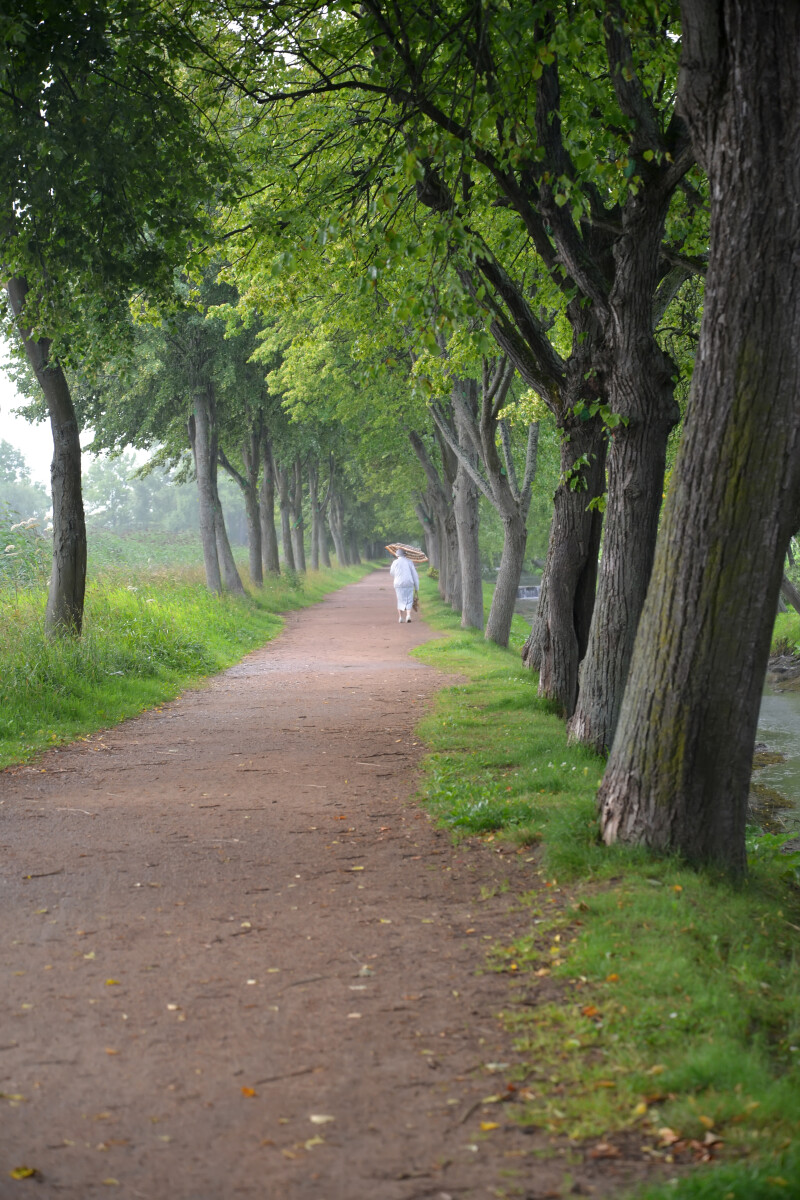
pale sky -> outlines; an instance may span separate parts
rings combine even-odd
[[[24,399],[19,396],[13,383],[0,366],[0,439],[9,443],[22,453],[30,469],[33,481],[41,483],[50,491],[50,467],[52,456],[52,439],[48,420],[34,424],[14,414],[12,410],[24,404]],[[92,430],[85,430],[80,437],[84,444],[92,439]],[[94,457],[85,454],[83,460],[84,470]]]

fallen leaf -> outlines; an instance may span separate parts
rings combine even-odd
[[[582,1015],[590,1018],[599,1015],[599,1011],[597,1007],[593,1005],[585,1005],[581,1010]]]
[[[714,1120],[709,1117],[704,1115],[700,1115],[698,1119],[703,1126],[707,1129],[712,1129],[714,1125]]]
[[[668,1127],[663,1127],[658,1130],[658,1134],[660,1141],[660,1146],[664,1147],[673,1145],[680,1140],[680,1135]]]
[[[107,1186],[119,1186],[119,1181],[115,1178],[109,1177],[102,1180],[102,1183]]]
[[[310,1150],[316,1146],[325,1144],[325,1139],[317,1135],[305,1141],[304,1146],[306,1150]]]
[[[361,866],[354,866],[350,868],[347,869],[352,872],[356,872],[363,871],[365,867]]]
[[[335,1117],[330,1115],[318,1114],[310,1114],[309,1119],[313,1124],[320,1125],[335,1121]]]
[[[120,980],[110,978],[105,981],[105,986],[121,986]]]
[[[242,1086],[241,1089],[242,1094],[247,1097],[256,1097],[257,1093],[255,1089],[246,1086]]]
[[[480,1124],[481,1131],[485,1132],[493,1130],[500,1127],[499,1122],[483,1121]]]
[[[646,1102],[642,1101],[637,1104],[633,1110],[633,1115],[637,1117],[646,1115],[648,1111],[648,1106]]]
[[[19,1166],[12,1169],[9,1173],[12,1179],[19,1180],[33,1177],[37,1175],[37,1169],[26,1166]]]
[[[107,1047],[105,1049],[105,1053],[110,1056],[119,1055],[119,1050],[115,1049]]]
[[[621,1152],[617,1147],[610,1143],[606,1142],[599,1142],[589,1151],[589,1156],[596,1159],[603,1158],[610,1158],[619,1157]]]
[[[606,980],[608,982],[619,982],[619,975],[615,973],[610,973],[612,974],[607,975]]]

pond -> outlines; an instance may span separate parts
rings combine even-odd
[[[789,806],[775,813],[777,826],[785,826],[787,832],[800,829],[800,691],[787,690],[778,692],[768,683],[762,698],[757,735],[757,741],[766,745],[768,752],[777,752],[783,756],[782,761],[770,763],[754,771],[753,782],[757,789],[768,789],[783,796]]]

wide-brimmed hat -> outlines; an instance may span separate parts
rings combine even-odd
[[[414,562],[422,563],[430,561],[420,548],[398,543],[392,543],[384,547],[395,557],[399,556],[397,551],[402,550],[407,558]]]

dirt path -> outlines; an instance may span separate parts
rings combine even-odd
[[[496,855],[480,846],[456,851],[409,802],[421,749],[412,728],[442,677],[408,657],[408,648],[432,636],[423,624],[397,625],[388,575],[379,572],[290,618],[281,637],[205,687],[102,735],[0,776],[1,932],[5,991],[0,1039],[0,1196],[84,1198],[104,1194],[160,1200],[218,1200],[246,1196],[275,1200],[395,1200],[562,1195],[564,1159],[540,1162],[544,1138],[522,1132],[481,1101],[505,1086],[486,1064],[514,1061],[496,1015],[508,1000],[508,978],[478,972],[488,940],[511,935],[516,920],[509,897],[531,870],[517,855]],[[572,1170],[565,1194],[614,1194],[614,1167],[587,1163]],[[482,904],[479,887],[507,879],[512,891]],[[37,1177],[13,1182],[8,1172],[23,1164],[37,1169]]]

